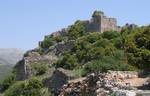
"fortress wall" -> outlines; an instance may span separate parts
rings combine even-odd
[[[117,28],[117,22],[115,18],[111,18],[103,17],[101,21],[102,22],[101,25],[101,32],[113,30],[116,30]]]

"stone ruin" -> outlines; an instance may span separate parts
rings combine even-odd
[[[121,29],[118,25],[117,27],[117,22],[116,18],[110,18],[104,15],[104,12],[100,11],[95,11],[92,16],[92,19],[89,21],[84,21],[86,22],[86,26],[87,32],[102,32],[100,33],[107,31],[112,31],[110,30],[116,31],[120,31]]]
[[[90,74],[84,78],[82,78],[75,80],[71,81],[67,84],[62,87],[61,92],[59,95],[60,96],[150,96],[150,77],[144,77],[146,78],[140,77],[138,72],[128,71],[109,71],[106,73],[94,73]],[[140,89],[140,86],[144,86],[146,85],[145,89]]]
[[[100,11],[94,11],[94,12],[91,19],[89,20],[81,21],[85,23],[86,31],[89,32],[100,32],[102,33],[106,31],[112,31],[110,30],[117,31],[121,31],[121,27],[119,26],[117,26],[117,20],[116,18],[112,18],[105,16],[104,12]],[[69,28],[63,28],[62,30],[54,32],[50,35],[45,36],[45,38],[49,37],[50,36],[60,36],[58,35],[64,36],[66,35],[68,30],[69,30],[71,26],[71,25],[67,27]]]

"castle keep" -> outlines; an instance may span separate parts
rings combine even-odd
[[[117,25],[117,20],[114,18],[110,18],[105,16],[104,13],[105,12],[99,11],[95,11],[92,16],[92,19],[89,21],[85,21],[87,25],[87,31],[90,32],[101,32],[114,30],[115,31],[120,31],[120,27],[118,26]]]

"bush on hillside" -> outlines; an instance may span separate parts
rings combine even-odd
[[[54,44],[54,41],[52,36],[50,37],[45,37],[45,38],[41,45],[42,48],[47,49]]]
[[[56,67],[61,67],[65,69],[70,69],[70,70],[74,69],[77,65],[77,59],[74,55],[66,54],[68,53],[64,54],[64,57],[62,59],[58,60],[56,64],[55,63]]]
[[[36,75],[41,75],[45,74],[48,70],[48,64],[47,63],[39,62],[40,63],[36,63],[32,64],[32,66],[36,73]]]
[[[102,36],[104,38],[109,39],[107,40],[114,39],[120,36],[120,33],[115,31],[107,31],[103,33]]]
[[[133,30],[132,33],[129,34],[126,39],[125,46],[125,51],[126,51],[129,63],[139,68],[139,69],[150,70],[150,46],[149,48],[150,44],[150,26],[146,26],[148,27],[144,27],[144,29],[141,28],[140,30],[138,29]]]
[[[13,85],[5,92],[4,96],[52,96],[46,91],[47,92],[43,91],[43,87],[44,88],[42,83],[41,80],[37,79],[38,78],[35,78],[31,79],[28,81],[26,81],[22,82],[24,81],[18,82]]]
[[[126,57],[123,51],[115,51],[112,56],[106,56],[98,60],[95,60],[90,62],[84,65],[86,66],[83,67],[83,71],[82,75],[86,75],[88,73],[101,71],[102,72],[107,72],[108,70],[123,71],[130,71],[137,70],[137,68],[132,66],[128,64],[126,64]]]
[[[16,77],[16,76],[15,72],[13,72],[9,74],[2,80],[1,79],[0,85],[4,88],[2,90],[4,91],[8,89],[11,85],[15,83]]]
[[[74,40],[84,35],[86,31],[85,30],[85,26],[84,22],[77,20],[79,21],[76,21],[74,25],[72,25],[68,32],[67,37],[68,35],[69,40]]]

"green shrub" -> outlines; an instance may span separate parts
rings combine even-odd
[[[3,86],[3,91],[7,90],[13,83],[15,83],[16,79],[16,75],[15,72],[13,72],[9,74],[2,80],[1,79],[0,85]]]
[[[54,41],[58,42],[56,43],[63,41],[63,37],[59,35],[60,36],[55,36],[54,39]]]
[[[82,73],[82,76],[84,76],[89,73],[94,72],[100,72],[98,71],[103,72],[107,72],[108,70],[123,71],[132,71],[136,69],[136,68],[133,67],[127,64],[118,63],[114,64],[110,62],[110,63],[99,61],[93,61],[85,65],[84,69]]]
[[[103,33],[102,36],[104,38],[106,38],[110,40],[110,39],[114,39],[120,36],[120,33],[115,31],[107,31]]]
[[[82,76],[84,76],[89,73],[94,72],[99,72],[97,71],[106,72],[109,70],[122,71],[130,71],[137,70],[137,68],[132,66],[128,64],[125,64],[123,61],[124,55],[121,56],[121,53],[118,53],[114,54],[114,56],[106,56],[104,57],[99,60],[92,61],[86,64],[85,65],[83,68]]]
[[[47,49],[54,44],[54,42],[53,37],[45,37],[44,41],[42,42],[41,47],[45,49],[46,48]]]
[[[14,84],[7,90],[6,91],[4,94],[4,96],[21,96],[24,90],[23,89],[25,86],[26,85],[22,82],[18,82]]]
[[[68,32],[68,34],[67,34],[69,39],[72,40],[74,40],[84,35],[85,33],[85,26],[84,22],[77,20],[79,21],[76,21],[74,25],[72,25]]]
[[[150,46],[149,48],[150,44],[150,26],[149,26],[142,28],[138,28],[132,31],[133,32],[126,36],[127,38],[126,37],[125,47],[129,63],[128,61],[128,63],[133,65],[139,68],[139,69],[150,70]]]
[[[63,68],[72,70],[73,69],[76,67],[77,67],[77,60],[76,56],[68,54],[69,53],[64,54],[64,57],[61,59],[57,61],[56,66],[57,67],[62,67]]]
[[[48,64],[44,63],[34,63],[33,65],[32,63],[33,66],[34,71],[35,69],[36,75],[41,75],[45,74],[48,70]]]
[[[85,63],[92,60],[99,59],[104,56],[106,55],[110,55],[111,53],[115,48],[111,42],[109,40],[105,39],[102,38],[100,33],[94,32],[96,33],[91,33],[80,38],[76,41],[75,46],[72,52],[74,53],[72,54],[76,54],[76,56],[79,62],[84,63]]]
[[[65,68],[71,69],[75,68],[77,65],[77,60],[75,56],[70,56],[65,63],[67,63],[65,64],[69,66],[67,67]]]
[[[13,65],[9,64],[11,65],[5,64],[0,64],[0,79],[4,79],[12,70],[13,69]]]
[[[43,92],[44,88],[43,85],[41,81],[42,80],[40,80],[36,78],[32,78],[34,79],[30,79],[29,81],[24,81],[18,82],[13,85],[5,92],[4,96],[52,96],[47,92],[49,91],[46,91],[46,94],[44,90]],[[50,95],[44,95],[47,94],[48,94]]]

